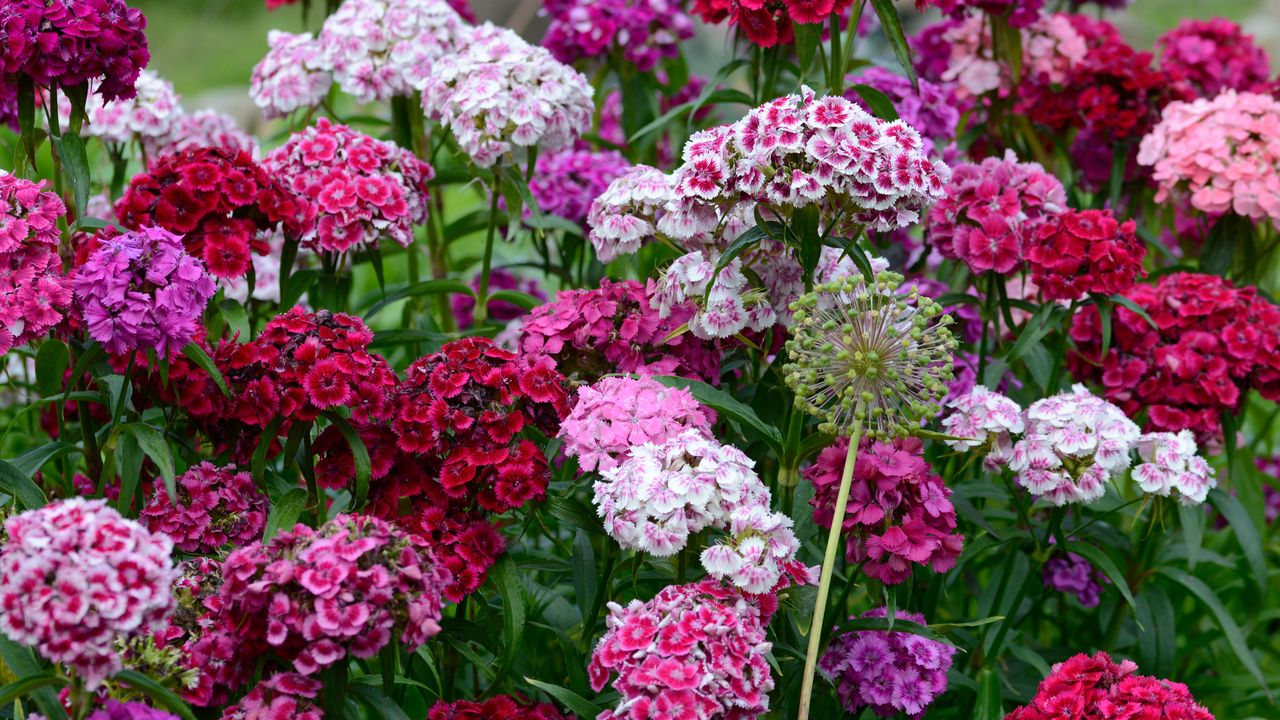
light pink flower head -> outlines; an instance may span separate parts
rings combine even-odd
[[[333,82],[332,74],[319,43],[308,33],[297,35],[273,29],[268,36],[269,51],[255,67],[251,78],[250,97],[268,118],[283,117],[299,109],[306,109],[318,106],[327,94]]]
[[[947,403],[948,414],[941,422],[944,432],[956,439],[946,440],[947,445],[958,450],[986,449],[984,463],[990,468],[999,467],[1007,461],[1012,448],[1012,436],[1021,434],[1025,428],[1022,410],[1014,401],[981,385],[976,385],[968,393],[952,399]]]
[[[1177,433],[1159,432],[1145,434],[1137,441],[1137,448],[1141,463],[1132,470],[1132,477],[1144,491],[1164,497],[1170,496],[1176,491],[1178,499],[1184,504],[1191,505],[1204,503],[1208,494],[1217,484],[1214,470],[1197,452],[1197,445],[1193,434],[1190,430],[1184,429]]]

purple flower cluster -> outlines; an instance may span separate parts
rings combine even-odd
[[[1068,552],[1049,559],[1044,565],[1042,571],[1043,584],[1048,588],[1061,592],[1075,594],[1081,605],[1086,608],[1096,607],[1099,603],[1102,587],[1098,574],[1088,560],[1074,553]]]
[[[679,53],[679,43],[694,36],[694,23],[676,0],[546,0],[544,10],[551,19],[543,43],[560,62],[572,63],[582,58],[606,57],[615,46],[620,49],[624,58],[642,72],[649,72],[664,58],[676,57]]]
[[[838,635],[831,643],[819,663],[820,672],[837,685],[837,692],[842,704],[852,716],[869,707],[880,717],[891,717],[901,712],[914,719],[922,716],[926,708],[947,689],[947,674],[952,664],[955,647],[908,632],[865,630]],[[926,620],[921,614],[899,611],[894,618],[924,625]],[[862,618],[887,618],[887,608],[877,608],[863,614]]]
[[[88,720],[178,720],[177,716],[172,714],[149,706],[140,702],[118,702],[114,700],[108,700],[105,706],[88,716]]]
[[[171,355],[194,339],[201,327],[201,316],[207,302],[216,292],[216,286],[200,261],[185,252],[180,237],[160,228],[146,228],[104,240],[75,275],[73,286],[90,336],[103,344],[110,353],[120,354],[133,350],[155,350],[162,356]]]
[[[4,52],[0,57],[0,85],[16,84],[16,76],[25,76],[43,88],[71,87],[99,79],[96,91],[106,101],[132,98],[135,94],[134,83],[150,58],[144,31],[146,19],[140,11],[127,6],[123,0],[7,0],[0,8],[0,35],[3,39]]]
[[[542,212],[558,216],[580,225],[584,224],[594,200],[602,194],[614,180],[622,175],[630,168],[630,164],[619,152],[611,150],[596,151],[581,149],[568,149],[539,156],[530,186],[532,194]]]

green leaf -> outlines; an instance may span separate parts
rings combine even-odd
[[[702,95],[698,98],[678,105],[642,127],[628,138],[628,144],[637,143],[650,134],[665,127],[672,119],[686,112],[695,112],[704,105],[740,104],[748,107],[756,104],[751,96],[738,89],[715,87],[716,82],[706,84]]]
[[[1217,220],[1210,230],[1199,260],[1200,271],[1225,277],[1232,268],[1237,248],[1245,246],[1255,231],[1253,223],[1248,219],[1234,213],[1227,213]]]
[[[898,120],[899,116],[891,100],[886,94],[874,87],[863,84],[856,84],[851,87],[862,99],[877,117],[888,122]]]
[[[1177,510],[1184,536],[1189,570],[1194,571],[1199,559],[1202,548],[1205,523],[1205,514],[1203,508],[1199,506],[1190,506],[1179,503]]]
[[[316,283],[320,277],[318,271],[311,269],[304,269],[290,276],[287,280],[281,279],[281,292],[282,296],[281,307],[290,308],[297,304],[303,295],[307,293]]]
[[[296,524],[308,500],[307,490],[299,487],[291,489],[287,492],[274,503],[268,516],[264,531],[263,542],[268,542],[282,530],[292,529]]]
[[[143,461],[143,454],[139,444],[134,436],[130,434],[124,434],[119,437],[117,448],[119,474],[122,480],[119,495],[116,502],[117,509],[123,513],[131,509],[141,480],[141,472]]]
[[[51,141],[61,161],[63,169],[72,188],[74,201],[77,214],[83,212],[87,205],[90,192],[90,174],[86,149],[82,139],[73,132],[57,137],[50,136]]]
[[[992,667],[987,666],[980,670],[977,677],[978,690],[973,717],[973,720],[1000,720],[1004,717],[1003,708],[1003,699],[1000,676]]]
[[[54,686],[61,686],[66,684],[66,679],[50,673],[45,673],[40,675],[24,678],[0,687],[0,707],[10,705],[14,700],[28,695],[42,688]]]
[[[458,280],[448,279],[434,279],[424,281],[386,293],[384,297],[370,307],[363,315],[366,320],[375,316],[389,305],[402,299],[440,294],[462,294],[474,297],[474,293],[468,284]]]
[[[0,659],[16,677],[30,677],[42,674],[43,670],[30,649],[16,644],[0,633]],[[56,718],[66,716],[66,712],[59,701],[58,694],[50,687],[39,687],[28,692],[44,716],[48,718]]]
[[[518,571],[513,560],[507,555],[493,567],[490,576],[496,584],[504,602],[503,615],[503,642],[499,665],[494,682],[504,677],[511,670],[520,651],[525,627],[525,605]]]
[[[887,40],[906,75],[911,81],[914,88],[918,89],[918,78],[912,61],[910,48],[906,40],[905,34],[893,0],[869,0],[876,12]]]
[[[713,409],[722,416],[753,430],[765,440],[776,453],[781,454],[782,448],[782,436],[778,428],[765,422],[749,407],[725,392],[706,383],[676,376],[657,376],[653,378],[666,386],[687,389],[695,399]]]
[[[805,77],[816,53],[817,48],[822,39],[823,24],[817,23],[796,23],[792,25],[795,40],[796,56],[799,64],[801,80]]]
[[[1224,517],[1240,545],[1251,572],[1261,592],[1265,595],[1268,585],[1269,573],[1264,553],[1262,538],[1253,520],[1239,499],[1215,487],[1209,494],[1208,500]]]
[[[230,392],[222,374],[208,354],[197,344],[193,342],[187,344],[182,351],[185,356],[207,373],[222,392],[225,397],[230,397]]]
[[[30,477],[20,471],[7,461],[0,460],[0,490],[14,497],[25,509],[32,510],[42,507],[47,503],[47,499],[43,491],[32,481]]]
[[[1040,387],[1046,389],[1051,378],[1054,362],[1053,358],[1042,342],[1036,342],[1028,347],[1024,353],[1023,361],[1031,374],[1033,381]]]
[[[828,238],[824,240],[824,244],[831,247],[835,247],[843,251],[857,266],[867,282],[873,282],[875,278],[875,273],[870,263],[870,259],[856,240],[841,238]]]
[[[187,703],[176,694],[151,678],[135,671],[126,669],[119,672],[115,675],[115,679],[126,684],[131,688],[138,691],[152,700],[157,704],[167,709],[185,720],[195,720],[195,717]]]
[[[69,352],[67,346],[57,339],[49,339],[42,343],[37,353],[35,361],[36,377],[36,388],[41,396],[50,396],[55,394],[62,388],[66,372],[69,368]]]
[[[143,452],[154,462],[159,469],[167,491],[171,500],[176,502],[175,469],[171,451],[162,433],[149,425],[138,423],[132,423],[122,426],[121,430],[134,436]]]
[[[99,343],[92,341],[79,356],[64,390],[64,402],[70,399],[71,390],[85,373],[98,362],[105,357],[105,351]]]
[[[409,720],[408,716],[403,709],[376,687],[361,683],[356,683],[348,687],[349,693],[356,698],[384,720]]]
[[[1111,301],[1126,308],[1128,310],[1136,314],[1150,325],[1154,329],[1159,329],[1155,322],[1149,315],[1146,310],[1127,297],[1117,294],[1110,297]]]
[[[557,495],[549,496],[546,502],[546,508],[553,517],[573,527],[578,528],[597,535],[604,534],[601,520],[591,508],[579,500],[568,495]]]
[[[1173,672],[1173,663],[1176,656],[1176,636],[1177,624],[1174,611],[1167,596],[1157,583],[1148,583],[1137,597],[1135,616],[1142,627],[1148,628],[1145,632],[1137,633],[1138,657],[1141,664],[1157,677],[1164,677]]]
[[[578,716],[589,719],[596,717],[605,710],[569,690],[560,686],[525,677],[524,679],[528,684],[545,692]]]
[[[845,632],[869,630],[902,632],[919,636],[945,644],[952,647],[957,647],[953,641],[930,627],[897,617],[895,612],[895,618],[891,620],[887,617],[863,617],[850,619],[840,624],[840,631]],[[992,622],[1004,618],[994,618]]]
[[[594,608],[597,595],[597,573],[594,550],[589,537],[585,531],[580,530],[575,534],[574,547],[574,555],[571,561],[572,565],[574,590],[578,607],[584,614],[588,613]]]
[[[1026,352],[1030,345],[1039,341],[1053,329],[1052,324],[1048,322],[1056,305],[1050,303],[1041,307],[1024,326],[1013,346],[1008,352],[1006,361],[1010,363],[1014,362]]]
[[[342,435],[350,447],[354,462],[356,476],[355,481],[353,509],[358,509],[362,507],[367,497],[371,475],[371,462],[367,447],[357,432],[348,421],[333,411],[325,411],[323,414]]]
[[[1080,541],[1070,540],[1063,545],[1064,550],[1079,555],[1089,561],[1113,583],[1124,598],[1131,606],[1135,606],[1135,600],[1125,576],[1106,553],[1094,546]]]
[[[512,290],[500,290],[489,293],[489,302],[498,301],[504,301],[515,305],[525,310],[531,310],[545,303],[545,301],[534,296],[528,293]]]
[[[267,457],[272,445],[278,437],[280,428],[285,419],[283,416],[276,416],[262,431],[251,457],[250,469],[255,482],[261,487],[265,487],[265,469],[267,461]]]
[[[34,474],[50,461],[69,454],[82,452],[79,447],[62,441],[54,441],[34,448],[10,460],[9,463],[16,469],[29,477],[34,477]]]
[[[1182,586],[1203,603],[1210,611],[1223,633],[1229,646],[1247,671],[1257,680],[1270,698],[1271,692],[1265,677],[1250,649],[1243,633],[1231,614],[1214,591],[1200,579],[1174,567],[1162,566],[1157,571]]]
[[[238,335],[242,341],[249,339],[250,333],[249,320],[244,306],[235,299],[225,298],[219,304],[219,311],[230,330]]]

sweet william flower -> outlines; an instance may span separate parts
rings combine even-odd
[[[1204,503],[1208,494],[1217,484],[1214,469],[1198,454],[1194,436],[1188,429],[1175,433],[1148,433],[1139,438],[1136,445],[1138,453],[1142,462],[1133,469],[1132,476],[1143,490],[1156,495],[1168,497],[1176,491],[1178,499],[1184,504],[1191,505]]]
[[[1198,97],[1212,97],[1227,89],[1243,91],[1264,92],[1270,80],[1270,59],[1266,50],[1256,44],[1253,37],[1244,33],[1238,25],[1224,18],[1198,19],[1185,18],[1177,26],[1157,38],[1156,45],[1161,54],[1160,65],[1181,83],[1189,84]]]
[[[823,676],[837,685],[837,694],[847,712],[856,715],[868,707],[881,717],[890,717],[900,712],[910,717],[919,717],[948,687],[947,673],[951,669],[956,647],[906,632],[863,630],[839,634],[830,643],[819,664]],[[894,618],[925,625],[925,618],[917,613],[897,611]],[[862,614],[861,618],[883,618],[888,616],[887,608],[877,608]]]
[[[947,415],[940,421],[944,432],[953,438],[945,441],[948,446],[958,450],[980,450],[984,456],[984,464],[991,470],[1007,463],[1013,444],[1013,436],[1019,435],[1026,429],[1022,409],[1011,399],[982,385],[976,385],[966,393],[952,398],[947,403]]]
[[[1133,220],[1117,221],[1109,210],[1069,210],[1050,218],[1040,226],[1032,238],[1025,254],[1032,273],[1032,280],[1045,299],[1073,301],[1094,293],[1106,295],[1122,294],[1132,288],[1138,278],[1145,276],[1143,261],[1146,255],[1146,244],[1136,237],[1136,224]]]
[[[332,72],[319,43],[310,33],[294,34],[273,29],[268,35],[268,52],[254,68],[250,83],[249,96],[268,118],[284,117],[297,110],[317,107],[325,98],[333,82]]]
[[[481,701],[458,700],[453,702],[439,701],[428,711],[427,720],[569,720],[568,716],[563,715],[551,703],[531,703],[523,699],[505,695],[500,695]]]
[[[1042,681],[1031,701],[1006,716],[1006,720],[1058,720],[1068,708],[1075,716],[1107,720],[1126,720],[1130,718],[1149,718],[1153,720],[1214,720],[1214,716],[1204,707],[1195,702],[1186,685],[1174,681],[1138,675],[1136,664],[1127,660],[1117,663],[1104,651],[1092,656],[1080,654],[1054,666],[1049,676]]]
[[[57,223],[66,213],[65,205],[57,195],[44,189],[44,182],[35,183],[0,171],[0,357],[12,348],[42,336],[62,321],[72,299],[71,281],[63,275],[58,250],[60,235]]]
[[[188,553],[213,553],[228,544],[238,548],[260,537],[266,523],[268,501],[247,472],[237,472],[232,468],[221,468],[205,462],[192,467],[176,479],[177,498],[171,499],[165,484],[157,482],[151,496],[140,513],[141,520],[152,532],[161,532],[173,538],[176,548]]]
[[[694,37],[694,23],[679,3],[672,0],[551,0],[544,3],[543,11],[551,21],[542,42],[559,61],[571,64],[580,59],[606,57],[615,49],[641,72],[651,72],[660,60],[679,56],[679,43]]]

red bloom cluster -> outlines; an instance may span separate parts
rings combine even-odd
[[[451,703],[439,700],[430,710],[426,720],[568,720],[568,716],[562,714],[552,705],[548,703],[528,704],[524,701],[508,696],[497,696],[481,702],[462,700]]]
[[[1040,685],[1035,696],[1028,705],[1019,708],[1006,716],[1005,720],[1057,720],[1061,718],[1080,720],[1213,720],[1213,715],[1204,707],[1195,702],[1185,684],[1136,674],[1137,666],[1131,661],[1116,663],[1103,651],[1092,657],[1080,654],[1054,666],[1051,673]]]
[[[686,332],[668,341],[669,336],[693,315],[688,305],[675,308],[665,320],[651,304],[650,293],[637,281],[612,282],[605,279],[597,289],[559,291],[554,301],[535,308],[525,319],[521,329],[520,349],[527,353],[551,355],[564,374],[589,382],[604,375],[618,372],[654,375],[680,375],[710,381],[719,379],[719,353],[711,346]]]
[[[238,548],[260,537],[266,522],[267,498],[257,487],[248,472],[237,472],[232,468],[221,468],[205,461],[183,473],[176,481],[176,501],[171,499],[164,484],[156,482],[152,495],[140,514],[140,520],[151,532],[162,532],[172,538],[177,548],[188,553],[213,553],[229,543]]]
[[[446,494],[455,498],[473,497],[482,508],[501,513],[543,496],[550,476],[545,456],[535,442],[519,436],[526,427],[554,437],[567,410],[566,382],[550,358],[543,356],[528,360],[502,349],[486,338],[465,338],[445,344],[441,351],[412,363],[398,393],[393,427],[400,448],[407,453],[427,455],[440,463],[440,482]]]
[[[121,225],[134,230],[157,226],[182,236],[187,253],[203,259],[209,272],[220,279],[245,277],[251,267],[251,252],[266,256],[269,250],[265,235],[283,220],[289,228],[303,207],[245,152],[221,148],[197,148],[155,158],[147,172],[134,176],[128,189],[114,207]]]
[[[315,125],[293,135],[284,145],[271,152],[263,161],[264,167],[281,181],[299,202],[295,228],[287,230],[301,239],[304,246],[323,252],[341,253],[361,244],[373,246],[381,237],[388,237],[406,248],[413,240],[413,224],[425,221],[428,209],[427,183],[435,175],[432,167],[406,150],[322,118]]]
[[[794,42],[793,23],[810,24],[825,22],[832,13],[844,13],[852,4],[853,0],[695,0],[691,11],[707,23],[720,23],[727,19],[730,23],[739,25],[744,35],[752,42],[762,47],[771,47],[778,44],[788,45]]]
[[[885,443],[864,443],[858,452],[843,530],[848,535],[846,555],[850,562],[866,562],[863,571],[887,584],[898,584],[910,578],[914,564],[927,564],[935,572],[946,572],[953,567],[962,549],[963,536],[957,533],[954,507],[949,499],[950,491],[924,460],[922,444],[916,438]],[[821,526],[830,529],[849,441],[842,438],[838,443],[823,450],[816,463],[803,473],[814,485],[815,493],[810,502],[814,508],[814,521]]]
[[[1111,351],[1100,358],[1102,327],[1096,308],[1090,307],[1076,316],[1071,332],[1078,351],[1069,359],[1071,371],[1079,379],[1101,383],[1106,397],[1133,418],[1146,409],[1148,429],[1158,431],[1194,430],[1200,443],[1220,436],[1219,416],[1222,411],[1238,411],[1249,388],[1255,388],[1267,399],[1280,400],[1280,308],[1258,296],[1255,287],[1238,288],[1218,276],[1193,273],[1177,273],[1161,277],[1156,286],[1138,285],[1125,295],[1148,313],[1155,327],[1135,313],[1123,307],[1114,308]]]
[[[97,80],[96,92],[106,101],[135,98],[135,82],[150,58],[144,31],[146,19],[140,11],[127,6],[123,0],[7,0],[0,8],[0,34],[5,51],[0,56],[0,85],[16,85],[16,75],[30,77],[36,85],[46,88],[71,87]]]
[[[1047,300],[1077,300],[1090,293],[1114,294],[1128,292],[1138,278],[1146,275],[1142,265],[1146,254],[1146,245],[1136,237],[1136,224],[1132,219],[1121,223],[1115,219],[1110,210],[1069,210],[1047,220],[1036,233],[1025,255],[1033,274],[1032,280]]]

